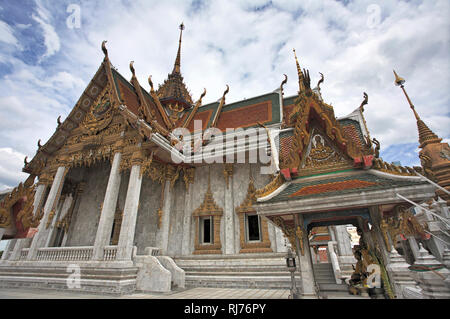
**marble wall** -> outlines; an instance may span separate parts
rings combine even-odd
[[[191,255],[194,251],[196,228],[196,221],[192,214],[202,203],[208,186],[208,177],[210,173],[211,189],[215,202],[223,210],[223,214],[220,225],[220,239],[222,247],[222,254],[238,254],[240,250],[240,233],[239,220],[235,210],[243,201],[246,197],[250,179],[250,168],[256,189],[263,187],[270,181],[271,177],[260,173],[260,164],[233,164],[233,175],[229,177],[228,186],[224,175],[224,164],[213,164],[208,166],[196,167],[194,181],[187,191],[182,172],[172,188],[167,183],[164,196],[170,207],[165,213],[169,224],[167,228],[158,227],[158,210],[161,198],[161,184],[144,176],[141,190],[134,242],[138,249],[137,254],[143,254],[146,247],[164,247],[163,237],[167,239],[167,250],[163,253],[172,256],[182,256]],[[76,202],[66,244],[66,246],[92,246],[94,242],[100,215],[100,206],[104,199],[110,170],[110,162],[105,162],[88,168],[71,170],[68,175],[72,179],[77,181],[82,180],[86,182],[84,191]],[[272,250],[276,252],[285,251],[285,242],[281,232],[269,223],[268,227]],[[123,171],[121,177],[121,182],[117,204],[119,210],[123,211],[129,179],[129,171]]]

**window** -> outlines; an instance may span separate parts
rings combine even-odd
[[[202,217],[204,218],[200,218],[200,225],[201,243],[204,244],[212,244],[213,242],[213,228],[212,217]]]
[[[246,217],[246,223],[247,241],[261,241],[260,217],[258,215],[254,214],[247,214]]]

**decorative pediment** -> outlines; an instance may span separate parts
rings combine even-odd
[[[88,135],[94,135],[106,128],[111,122],[113,117],[113,111],[112,104],[110,100],[111,91],[112,89],[110,85],[106,85],[101,94],[97,97],[90,109],[87,113],[85,117],[80,126],[83,132]]]
[[[247,194],[244,200],[241,204],[240,206],[236,207],[235,211],[237,212],[235,213],[242,213],[255,212],[256,210],[254,209],[253,204],[256,203],[256,191],[253,180],[251,179],[248,187]]]
[[[194,217],[201,216],[205,216],[222,215],[223,213],[223,209],[218,206],[215,202],[213,196],[210,186],[209,186],[206,193],[205,194],[204,199],[201,205],[195,210],[194,209],[193,215]]]
[[[314,128],[311,133],[309,143],[299,169],[299,175],[308,175],[313,172],[317,173],[321,173],[343,169],[352,167],[352,161],[338,149],[321,130]]]

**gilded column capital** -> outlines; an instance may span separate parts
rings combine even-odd
[[[171,188],[173,187],[176,181],[179,177],[181,166],[178,166],[178,167],[168,164],[167,166],[166,164],[165,175],[165,179],[166,181],[170,181]]]
[[[229,186],[229,177],[233,176],[233,163],[225,163],[224,165],[224,169],[223,171],[224,177],[226,181],[227,189]]]
[[[133,152],[131,156],[131,165],[141,165],[143,162],[145,157],[142,151],[143,150],[138,150],[134,152]]]
[[[125,143],[123,139],[121,139],[117,141],[112,145],[112,151],[114,154],[118,152],[122,152],[123,150],[124,145],[125,147]]]
[[[40,174],[38,178],[39,178],[38,184],[49,185],[51,185],[53,181],[53,174],[50,174],[50,172],[46,171],[41,174]]]
[[[58,167],[67,167],[71,161],[70,157],[67,155],[62,155],[58,157],[57,156],[55,163],[57,166]]]

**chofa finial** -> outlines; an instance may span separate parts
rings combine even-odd
[[[152,91],[154,90],[153,87],[153,83],[151,77],[151,75],[149,75],[148,80],[148,82],[150,86]]]
[[[204,90],[200,97],[199,101],[203,100],[202,99],[206,94],[206,88],[204,88]]]
[[[227,87],[223,94],[223,98],[225,98],[225,96],[229,91],[229,87],[227,83],[226,86]],[[206,94],[206,90],[205,88],[205,92]]]
[[[108,52],[106,48],[106,44],[107,42],[105,39],[103,42],[102,40],[102,44],[101,47],[103,52],[105,56],[106,59],[108,56]]]
[[[362,101],[360,106],[361,112],[364,112],[364,105],[367,105],[368,103],[368,94],[365,92],[363,92],[363,94],[364,100]]]
[[[283,74],[284,76],[283,82],[282,80],[280,87],[281,87],[281,90],[283,90],[283,86],[287,83],[288,78],[286,74]]]
[[[135,76],[135,70],[133,65],[134,63],[134,61],[131,61],[129,65],[130,71],[131,71],[133,76]]]
[[[318,81],[317,86],[317,87],[320,92],[320,86],[324,81],[324,77],[323,73],[319,72],[320,76],[321,74],[321,79]]]

